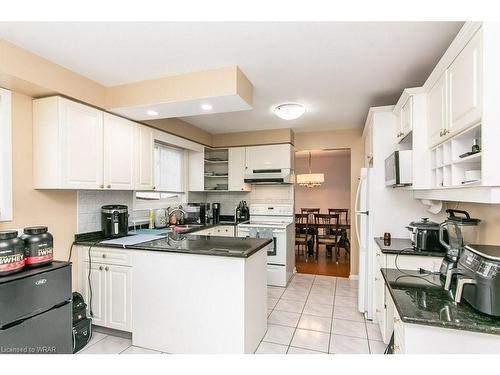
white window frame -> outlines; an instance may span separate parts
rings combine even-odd
[[[188,170],[187,172],[188,164],[188,150],[160,142],[154,142],[163,146],[179,150],[183,152],[182,164],[183,163],[182,191],[161,191],[134,192],[134,210],[140,209],[163,208],[173,205],[187,203],[187,188]],[[137,193],[145,197],[143,198],[138,198]],[[150,199],[144,198],[148,196],[152,197]],[[156,171],[156,164],[155,169]]]
[[[11,105],[12,101],[11,96],[11,92],[8,90],[0,88],[0,222],[5,221],[11,221],[13,217],[12,188],[12,126]]]

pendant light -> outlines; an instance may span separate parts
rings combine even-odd
[[[297,180],[296,179],[297,183],[301,186],[304,186],[310,188],[317,187],[321,186],[324,181],[324,174],[322,173],[311,173],[311,153],[309,150],[309,173],[307,174],[299,174],[296,176]]]

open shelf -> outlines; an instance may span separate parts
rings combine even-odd
[[[219,192],[228,191],[228,170],[229,166],[228,162],[229,156],[229,150],[226,148],[221,149],[205,148],[204,188],[206,192]]]
[[[481,144],[481,126],[478,125],[457,135],[432,149],[431,168],[432,186],[440,188],[445,187],[453,187],[476,186],[481,184],[482,154],[480,151],[474,154],[461,158],[459,156],[471,151],[474,143]]]

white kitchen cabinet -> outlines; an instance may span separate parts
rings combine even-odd
[[[79,247],[79,263],[80,267],[79,282],[79,290],[82,294],[85,300],[90,304],[90,289],[92,292],[92,300],[93,324],[109,328],[125,331],[132,331],[132,326],[131,311],[132,269],[129,254],[125,254],[130,250],[121,250],[101,248],[91,249],[91,262],[88,262],[88,247]],[[90,270],[90,285],[89,282],[89,268]]]
[[[102,264],[83,262],[80,268],[80,279],[82,283],[80,290],[81,293],[88,306],[89,315],[92,311],[93,324],[101,326],[105,326],[106,319],[105,314],[105,290],[106,292],[105,283],[106,285],[104,267]],[[89,274],[89,268],[90,270],[90,283],[88,282]],[[92,299],[89,297],[92,293]]]
[[[148,127],[140,125],[136,127],[136,142],[135,146],[136,154],[136,176],[135,186],[136,190],[155,190],[154,181],[154,142],[153,129]]]
[[[204,151],[194,151],[190,150],[188,154],[188,191],[204,191]]]
[[[244,183],[245,174],[246,156],[246,152],[245,147],[235,147],[233,148],[229,148],[228,153],[228,189],[231,191],[251,191],[251,185]]]
[[[62,189],[103,189],[103,117],[102,112],[94,108],[59,97],[49,97],[33,101],[33,168],[35,188]]]
[[[284,169],[293,169],[293,163],[294,155],[293,146],[289,144],[277,144],[279,145],[274,145],[252,146],[246,147],[246,168],[249,172],[257,170]]]
[[[104,184],[106,189],[121,190],[133,190],[135,186],[135,167],[134,140],[136,133],[136,124],[133,122],[120,117],[105,113],[104,116]]]
[[[106,326],[109,328],[125,331],[131,331],[131,287],[132,271],[131,267],[112,265],[106,266],[104,268],[106,276],[106,299],[105,303],[106,319]]]
[[[482,31],[479,30],[452,63],[448,70],[449,102],[449,109],[450,117],[448,123],[448,131],[450,137],[467,128],[480,122],[482,111]]]
[[[12,220],[12,152],[12,143],[11,98],[11,91],[0,88],[0,155],[3,155],[0,159],[0,222]]]
[[[412,131],[413,121],[412,117],[413,113],[413,98],[410,96],[403,105],[400,111],[398,129],[397,138],[400,139],[404,138]]]
[[[447,72],[445,71],[428,93],[427,102],[427,116],[429,145],[430,147],[434,146],[442,141],[444,134],[447,130],[447,120],[448,116],[447,111]]]
[[[228,237],[234,237],[235,235],[235,227],[232,225],[218,225],[213,227],[194,232],[193,233],[193,234],[198,235],[213,236]]]

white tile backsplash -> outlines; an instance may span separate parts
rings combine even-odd
[[[83,233],[101,230],[101,206],[109,204],[117,204],[128,205],[130,214],[132,212],[134,197],[134,192],[130,191],[82,191],[84,190],[78,192],[78,208],[77,233]]]
[[[189,193],[189,202],[221,203],[221,215],[234,215],[235,208],[241,200],[245,200],[247,204],[262,203],[294,203],[294,189],[293,185],[253,185],[251,192],[213,192],[207,193],[193,192]]]

